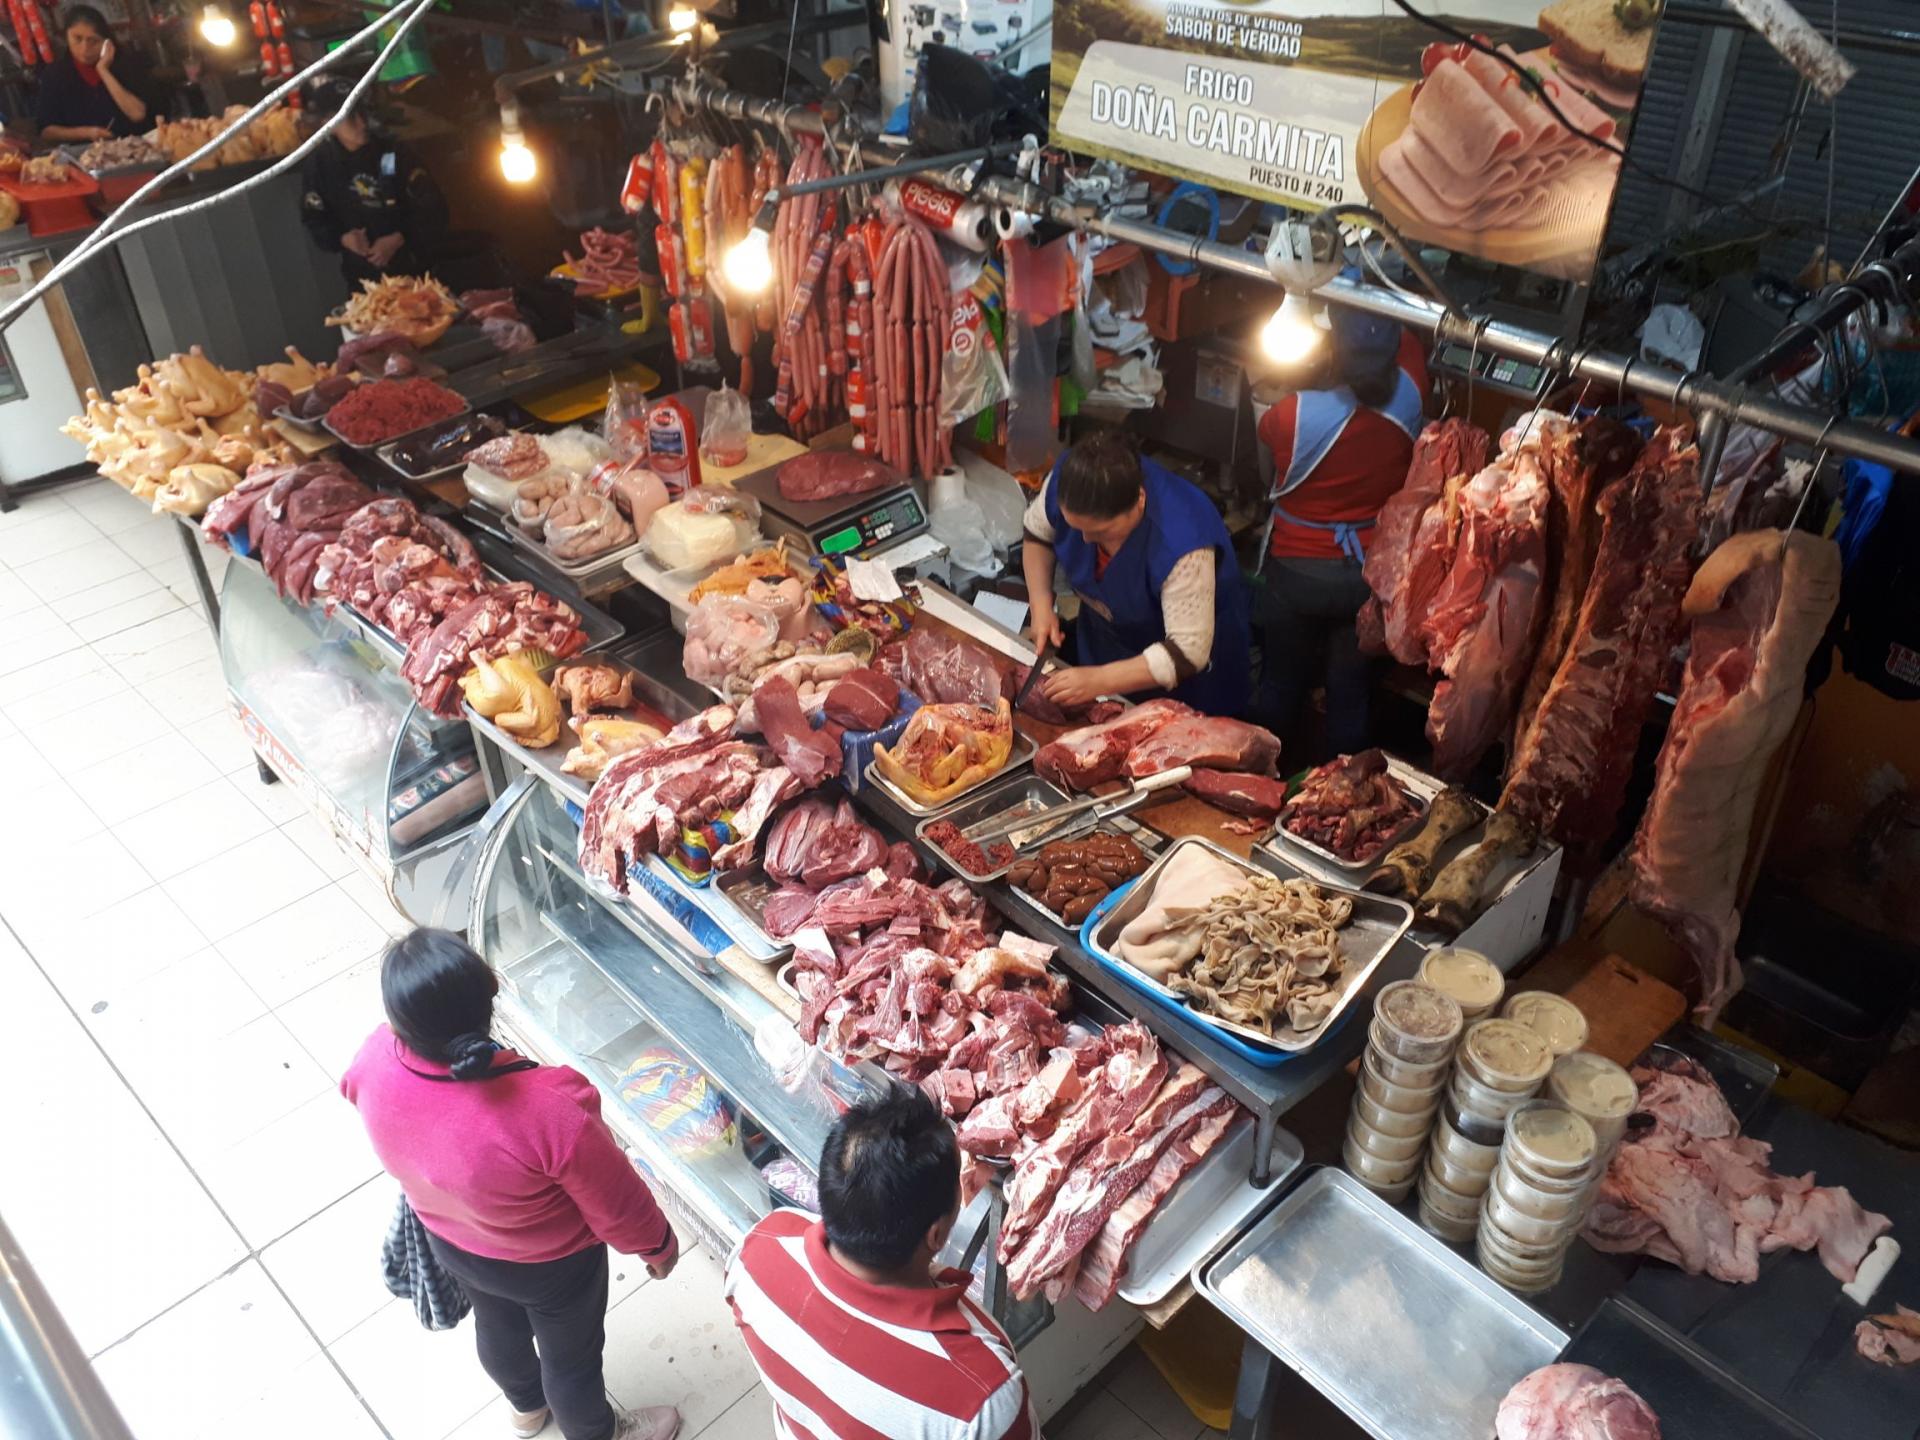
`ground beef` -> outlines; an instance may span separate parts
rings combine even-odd
[[[466,405],[460,395],[422,377],[399,380],[379,380],[357,386],[327,412],[327,423],[341,438],[356,446],[379,444],[459,413]]]
[[[984,847],[964,837],[959,827],[950,821],[940,820],[927,827],[924,838],[955,860],[964,870],[976,875],[983,875],[1010,864],[1014,858],[1015,852],[1011,844],[1003,840],[995,841]]]

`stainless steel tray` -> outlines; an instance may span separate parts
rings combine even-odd
[[[1028,816],[1038,821],[1049,811],[1070,803],[1067,794],[1031,772],[996,783],[937,815],[921,821],[915,828],[915,838],[938,857],[943,866],[976,886],[1003,878],[1013,861],[981,874],[969,871],[940,846],[926,837],[928,827],[943,820],[954,824],[962,830],[989,820]],[[1088,811],[1086,825],[1069,820],[1060,830],[1048,832],[1046,839],[1068,838],[1094,823]],[[991,844],[1003,839],[1012,844],[1013,836],[999,836]]]
[[[626,558],[639,552],[640,546],[638,538],[583,560],[567,561],[553,555],[544,542],[529,535],[516,524],[509,523],[505,528],[510,543],[569,579],[579,583],[610,569],[623,568]]]
[[[1556,1358],[1569,1339],[1553,1322],[1495,1283],[1468,1260],[1337,1169],[1317,1169],[1218,1258],[1194,1271],[1195,1288],[1260,1344],[1307,1379],[1376,1440],[1488,1440],[1499,1402],[1515,1382]]]
[[[928,818],[944,817],[964,800],[984,786],[996,783],[1029,764],[1038,747],[1035,741],[1016,729],[1008,761],[998,770],[936,806],[924,805],[910,796],[879,771],[876,762],[870,761],[864,773],[868,781],[884,790],[903,809],[912,815]]]
[[[1169,842],[1165,836],[1134,821],[1124,819],[1125,811],[1109,816],[1091,830],[1103,830],[1132,841],[1148,859],[1150,865]],[[1068,932],[1077,932],[1083,922],[1069,920],[1044,902],[1042,898],[1009,880],[1008,887],[1025,902]],[[1060,838],[1075,838],[1091,831],[1080,831]],[[1042,842],[1042,847],[1055,836],[1048,836]]]
[[[1091,936],[1096,947],[1116,965],[1129,965],[1113,948],[1122,929],[1145,908],[1162,870],[1185,845],[1209,848],[1218,858],[1253,875],[1266,874],[1307,879],[1328,893],[1344,896],[1353,902],[1353,914],[1347,927],[1339,932],[1345,963],[1334,1008],[1320,1026],[1304,1034],[1287,1031],[1273,1036],[1198,1009],[1170,988],[1130,965],[1139,982],[1160,992],[1172,1004],[1183,1007],[1195,1020],[1259,1045],[1292,1052],[1307,1050],[1338,1021],[1413,922],[1413,910],[1407,903],[1328,883],[1288,865],[1283,857],[1270,857],[1272,864],[1256,865],[1203,838],[1186,836],[1169,846],[1098,925]]]
[[[351,441],[337,431],[331,423],[331,407],[319,423],[322,429],[347,448],[363,453],[377,452],[381,447],[396,443],[422,431],[472,413],[471,405],[463,402],[460,409],[409,430],[371,442],[359,443]]]
[[[1272,1183],[1264,1187],[1251,1184],[1257,1127],[1251,1115],[1242,1113],[1224,1137],[1162,1201],[1126,1257],[1126,1275],[1117,1292],[1119,1298],[1141,1308],[1160,1303],[1279,1194],[1286,1180],[1302,1165],[1304,1153],[1301,1142],[1286,1130],[1275,1130],[1270,1171]]]
[[[1266,842],[1269,849],[1290,845],[1313,856],[1327,866],[1344,873],[1357,875],[1361,872],[1370,872],[1383,856],[1412,833],[1425,819],[1433,799],[1445,786],[1435,777],[1429,776],[1394,756],[1387,755],[1387,773],[1401,785],[1415,803],[1415,812],[1375,850],[1363,859],[1348,860],[1315,842],[1286,830],[1286,817],[1299,796],[1290,797],[1277,818],[1273,836]]]

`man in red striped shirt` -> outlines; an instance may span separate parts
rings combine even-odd
[[[791,1210],[775,1211],[752,1229],[726,1266],[725,1289],[750,1352],[775,1405],[778,1440],[1040,1440],[1023,1378],[1006,1335],[967,1295],[968,1274],[931,1268],[960,1211],[958,1150],[951,1126],[921,1091],[903,1089],[849,1110],[835,1123],[823,1150],[820,1171],[821,1220]]]

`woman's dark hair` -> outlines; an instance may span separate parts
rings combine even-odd
[[[1144,478],[1139,458],[1122,433],[1108,429],[1074,445],[1060,465],[1056,489],[1056,501],[1063,510],[1096,520],[1112,519],[1129,511],[1140,498]]]
[[[102,38],[112,38],[112,30],[104,14],[94,6],[86,4],[75,4],[64,10],[61,19],[61,30],[63,34],[77,24],[88,23]]]
[[[415,1054],[448,1065],[454,1079],[474,1079],[486,1073],[499,1046],[490,1038],[493,1004],[498,987],[497,976],[485,960],[453,932],[421,927],[391,943],[382,962],[381,984],[384,1009],[393,1032]]]
[[[825,1234],[834,1248],[858,1264],[893,1271],[909,1263],[930,1229],[954,1209],[959,1185],[959,1156],[953,1128],[923,1091],[900,1086],[882,1098],[853,1106],[835,1122],[823,1147],[819,1177],[819,1191]]]
[[[1342,363],[1340,367],[1342,380],[1352,391],[1361,404],[1370,407],[1384,406],[1392,399],[1398,387],[1398,364],[1390,360],[1384,368],[1373,368],[1356,363]]]

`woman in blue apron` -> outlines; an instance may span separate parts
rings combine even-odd
[[[1255,718],[1278,734],[1296,757],[1312,754],[1298,731],[1304,704],[1317,683],[1326,687],[1327,746],[1334,753],[1352,753],[1369,745],[1370,663],[1359,647],[1354,620],[1370,592],[1361,570],[1367,540],[1381,507],[1404,483],[1415,439],[1424,424],[1423,404],[1427,381],[1423,351],[1397,324],[1345,307],[1332,307],[1332,381],[1330,388],[1301,390],[1274,405],[1261,420],[1260,435],[1275,457],[1273,523],[1252,616],[1262,638],[1262,670]]]
[[[1250,639],[1244,586],[1224,522],[1212,501],[1189,481],[1134,453],[1116,431],[1087,439],[1064,455],[1026,513],[1023,564],[1033,611],[1032,636],[1036,651],[1064,637],[1052,604],[1057,570],[1082,601],[1075,629],[1075,664],[1039,682],[1047,697],[1062,706],[1082,705],[1102,695],[1168,694],[1206,713],[1233,716],[1244,712],[1250,697]]]

